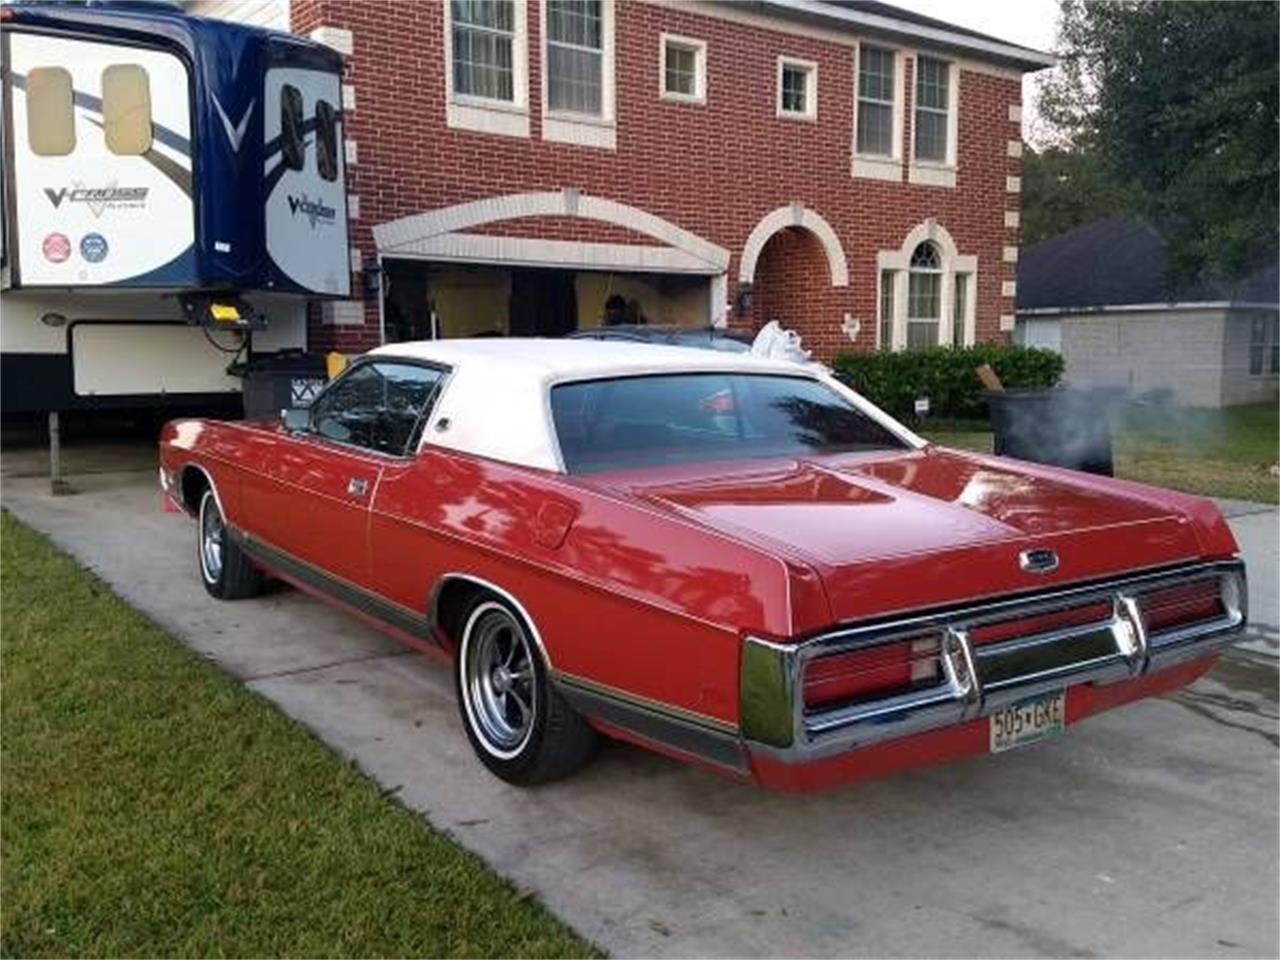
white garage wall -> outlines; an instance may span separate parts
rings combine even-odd
[[[1205,309],[1102,313],[1061,317],[1061,337],[1065,368],[1064,379],[1073,385],[1123,387],[1135,395],[1168,389],[1181,405],[1217,408],[1223,403],[1225,321],[1223,309]]]
[[[1061,353],[1061,322],[1059,318],[1036,318],[1018,318],[1015,330],[1015,342],[1022,346],[1046,349]]]
[[[1224,374],[1222,391],[1224,405],[1233,405],[1275,402],[1280,391],[1280,378],[1269,371],[1265,355],[1262,375],[1250,373],[1250,354],[1252,327],[1255,317],[1263,319],[1275,330],[1276,310],[1234,309],[1227,316]]]

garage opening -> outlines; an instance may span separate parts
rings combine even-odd
[[[601,271],[460,264],[407,259],[384,259],[383,316],[385,342],[483,336],[526,336],[555,337],[612,323],[690,326],[708,326],[711,322],[711,277],[700,275]]]

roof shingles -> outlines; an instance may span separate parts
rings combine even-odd
[[[1017,276],[1017,311],[1155,304],[1224,302],[1277,304],[1280,273],[1274,260],[1236,281],[1208,280],[1179,284],[1168,281],[1165,243],[1156,229],[1140,216],[1125,214],[1093,221],[1065,233],[1025,247],[1019,255]]]

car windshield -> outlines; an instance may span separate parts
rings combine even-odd
[[[657,465],[760,457],[799,456],[866,450],[905,449],[905,442],[826,385],[805,377],[736,373],[697,373],[627,377],[560,384],[551,389],[551,409],[566,470],[574,474]]]

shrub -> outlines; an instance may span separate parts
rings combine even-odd
[[[970,347],[936,347],[900,352],[844,353],[837,356],[833,365],[837,374],[861,394],[894,416],[904,419],[914,419],[914,400],[928,397],[931,417],[966,419],[986,417],[986,407],[982,385],[974,370],[985,362],[994,369],[1006,388],[1048,388],[1057,383],[1064,369],[1061,354],[1049,350],[994,344],[980,344]]]

